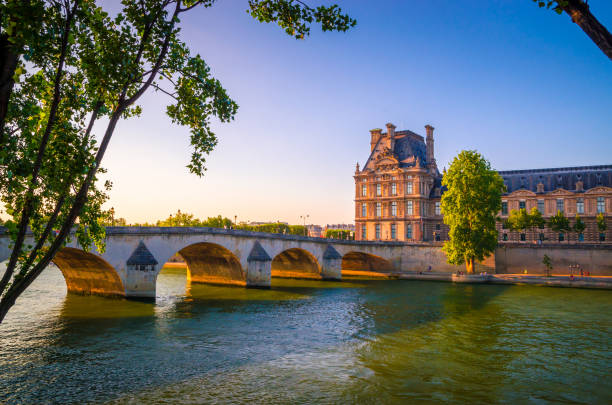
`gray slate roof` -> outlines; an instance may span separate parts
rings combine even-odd
[[[422,136],[406,130],[407,131],[397,131],[395,135],[403,134],[407,135],[396,140],[394,150],[394,152],[400,162],[412,156],[420,158],[421,165],[425,166],[428,162],[426,160],[426,145]],[[412,164],[400,163],[400,167],[412,166]]]
[[[247,261],[269,261],[273,260],[270,257],[258,241],[255,241],[254,245],[247,259]]]
[[[537,192],[537,185],[541,182],[544,186],[544,192],[549,192],[561,188],[566,190],[575,191],[576,187],[576,182],[583,181],[583,190],[585,191],[598,186],[603,186],[612,187],[612,165],[599,165],[597,166],[590,166],[559,168],[531,169],[525,170],[499,171],[500,176],[503,178],[507,188],[507,193],[511,193],[517,190],[523,189]]]
[[[137,247],[127,261],[127,265],[157,265],[158,263],[151,253],[142,241],[140,241]]]
[[[428,163],[426,160],[426,145],[423,137],[409,130],[395,131],[396,137],[393,153],[394,151],[395,156],[400,162],[399,167],[411,167],[415,164],[406,162],[402,163],[402,161],[413,156],[419,158],[423,167]],[[372,152],[364,165],[365,168],[373,157],[374,152]],[[387,133],[382,133],[382,135],[378,141],[377,146],[385,138]]]
[[[328,245],[323,255],[323,259],[328,260],[341,259],[342,257],[332,245]]]

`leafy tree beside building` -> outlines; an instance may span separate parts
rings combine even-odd
[[[570,224],[569,219],[565,217],[564,213],[562,211],[558,211],[555,215],[550,218],[548,225],[551,230],[559,235],[559,241],[562,241],[566,233],[572,230]]]
[[[585,228],[586,230],[586,225],[584,221],[581,218],[579,214],[577,214],[575,218],[575,222],[572,228],[572,229],[577,235],[579,241],[581,239],[581,235],[583,235]]]
[[[605,239],[605,233],[608,227],[606,220],[606,219],[603,213],[599,213],[596,218],[597,228],[600,234],[600,241],[604,241],[602,239],[606,240]]]
[[[463,151],[454,159],[443,177],[442,183],[447,189],[442,196],[441,208],[445,224],[449,226],[449,240],[444,243],[443,249],[447,256],[447,261],[452,264],[465,264],[467,273],[474,273],[475,261],[483,260],[494,251],[497,245],[496,215],[501,208],[501,196],[505,189],[503,180],[497,172],[491,168],[490,163],[481,155],[477,151]]]

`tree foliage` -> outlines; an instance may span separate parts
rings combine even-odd
[[[554,232],[559,233],[565,233],[571,231],[571,227],[570,224],[569,219],[565,217],[564,213],[562,211],[558,210],[556,214],[549,219],[548,225],[550,229]],[[569,242],[569,237],[568,240]]]
[[[102,172],[101,163],[118,121],[140,115],[141,109],[137,103],[143,94],[152,89],[168,97],[166,113],[173,123],[189,128],[192,152],[187,168],[200,177],[205,171],[205,158],[218,141],[211,127],[211,119],[227,122],[233,119],[238,108],[200,55],[192,53],[186,43],[180,39],[180,17],[191,10],[211,7],[215,0],[123,0],[119,11],[111,16],[93,0],[11,0],[0,3],[0,196],[10,218],[6,225],[13,240],[13,251],[0,284],[0,322],[18,297],[50,262],[72,233],[74,224],[78,225],[75,236],[84,250],[95,244],[100,252],[104,249],[104,217],[101,208],[111,184],[97,185],[97,175]],[[284,29],[294,26],[296,31],[306,35],[312,22],[320,23],[324,30],[344,30],[355,24],[335,6],[324,6],[313,9],[300,2],[282,0],[250,1],[249,6],[253,16],[261,21],[274,22]],[[106,128],[96,136],[92,132],[95,122],[106,118]],[[33,247],[26,243],[29,228],[32,232]],[[291,4],[290,12],[282,11]]]
[[[584,230],[586,229],[586,225],[584,221],[581,219],[580,215],[576,214],[575,221],[575,222],[572,228],[573,232],[577,233],[578,235],[583,234]]]
[[[325,238],[342,239],[354,239],[354,234],[352,231],[345,229],[327,229],[325,233]]]
[[[605,216],[603,213],[599,213],[596,218],[597,227],[600,233],[601,231],[602,233],[606,231],[608,227]]]
[[[443,176],[442,183],[447,189],[442,196],[441,208],[445,224],[449,226],[449,240],[444,243],[443,249],[447,256],[448,262],[452,264],[465,264],[468,273],[474,272],[474,261],[483,259],[495,250],[497,245],[496,214],[501,208],[501,196],[505,189],[503,180],[495,170],[491,169],[489,162],[477,152],[468,150],[462,152],[454,158],[448,170]]]
[[[543,228],[545,224],[545,221],[540,211],[534,206],[529,213],[526,209],[511,210],[505,224],[510,230],[523,232],[527,230],[533,231],[537,228]]]

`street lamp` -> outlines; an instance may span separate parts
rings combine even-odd
[[[303,219],[304,228],[305,232],[305,236],[309,235],[308,234],[306,228],[306,221],[308,217],[309,219],[309,215],[307,214],[299,217],[301,218],[299,219]]]
[[[236,229],[237,225],[237,215],[234,215],[234,220],[235,218],[234,222],[234,226]]]

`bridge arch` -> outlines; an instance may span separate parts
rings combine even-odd
[[[246,286],[246,273],[242,267],[238,258],[228,249],[218,244],[207,242],[199,242],[185,247],[177,252],[184,259],[187,266],[187,277],[188,281],[198,283],[225,284]]]
[[[357,275],[362,274],[366,275],[369,273],[389,273],[393,271],[393,266],[389,261],[379,256],[363,252],[355,251],[351,251],[342,256],[342,266],[341,268],[343,273],[351,274],[352,273]]]
[[[126,295],[124,286],[122,281],[114,267],[98,255],[76,248],[64,247],[54,257],[53,262],[61,271],[66,282],[68,292],[82,294],[91,294],[111,296],[119,296],[123,297]]]
[[[274,257],[271,264],[271,271],[272,277],[301,278],[321,278],[321,269],[316,257],[306,250],[299,248],[290,248],[281,252]]]

